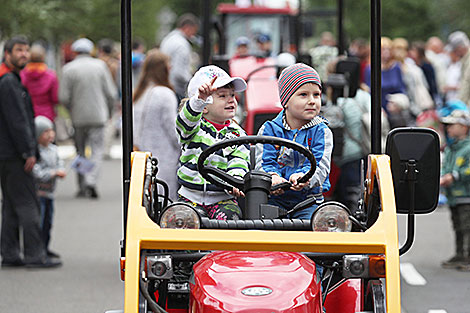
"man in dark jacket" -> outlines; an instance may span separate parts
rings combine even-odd
[[[19,73],[29,61],[29,43],[24,37],[13,37],[4,46],[4,61],[0,66],[0,175],[2,194],[2,204],[1,247],[2,267],[15,267],[24,266],[38,268],[61,266],[61,262],[47,258],[44,245],[41,239],[39,209],[33,177],[31,173],[38,154],[35,132],[33,107],[29,94],[21,83]],[[23,232],[23,255],[20,250],[20,228]]]

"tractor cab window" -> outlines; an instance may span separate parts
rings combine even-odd
[[[249,53],[258,55],[262,53],[260,46],[257,44],[260,38],[262,41],[269,40],[271,45],[271,56],[275,56],[286,49],[287,52],[287,46],[289,42],[288,38],[288,20],[286,16],[281,16],[245,15],[237,15],[227,15],[225,27],[227,42],[227,54],[231,56],[235,54],[237,38],[244,36],[250,38]],[[282,32],[286,32],[287,34],[281,33]]]

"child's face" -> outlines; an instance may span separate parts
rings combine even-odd
[[[249,51],[248,46],[246,45],[241,45],[237,47],[236,52],[239,55],[247,55]]]
[[[217,123],[222,124],[234,117],[238,106],[235,96],[234,88],[219,88],[212,94],[213,102],[208,104],[205,108],[203,112],[205,118],[213,122]]]
[[[38,139],[38,143],[43,146],[47,146],[54,141],[55,137],[55,131],[52,129],[48,129],[41,134]]]
[[[291,96],[286,105],[286,118],[289,125],[295,129],[300,127],[310,122],[313,118],[319,114],[321,107],[321,91],[320,87],[316,84],[308,83],[303,85]]]
[[[447,124],[446,127],[447,133],[450,138],[461,139],[465,138],[466,137],[468,133],[469,127],[461,124]]]

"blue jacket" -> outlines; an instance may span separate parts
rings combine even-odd
[[[331,154],[333,146],[333,136],[331,130],[327,127],[328,122],[325,118],[318,116],[298,130],[292,130],[285,121],[283,109],[276,118],[263,124],[257,135],[272,136],[291,140],[309,148],[312,152],[316,159],[316,171],[311,179],[309,188],[305,188],[301,191],[296,191],[290,190],[286,191],[283,197],[295,198],[302,202],[309,194],[314,194],[319,195],[330,189],[329,175],[331,160]],[[263,145],[257,145],[256,157],[257,169],[270,173],[275,173],[288,180],[293,173],[307,173],[310,168],[310,162],[300,153],[284,147],[276,147],[272,145],[267,144]]]

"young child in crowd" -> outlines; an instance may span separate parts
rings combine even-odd
[[[281,103],[284,108],[274,119],[265,123],[260,129],[258,134],[292,140],[310,149],[316,158],[316,170],[313,177],[307,182],[299,184],[298,180],[310,170],[310,163],[305,157],[289,148],[270,145],[257,145],[257,168],[268,173],[272,174],[272,186],[285,182],[291,182],[290,190],[279,189],[273,192],[269,202],[286,210],[291,210],[297,204],[312,195],[317,199],[317,203],[324,201],[322,193],[329,190],[330,185],[329,180],[330,163],[333,144],[332,131],[327,127],[328,121],[324,118],[318,115],[321,107],[321,96],[322,90],[320,77],[314,69],[302,63],[298,63],[288,67],[282,71],[279,80],[279,90]],[[290,218],[310,219],[317,205],[290,214]]]
[[[48,257],[60,257],[57,253],[53,252],[49,249],[49,245],[53,218],[54,204],[54,194],[56,178],[63,178],[67,175],[63,168],[63,163],[58,154],[57,146],[53,144],[55,137],[55,132],[53,129],[53,123],[47,118],[43,116],[36,116],[35,121],[36,133],[40,156],[38,162],[34,165],[33,174],[36,180],[38,187],[38,196],[40,203],[41,230]]]
[[[182,185],[178,192],[180,201],[189,202],[201,212],[205,212],[209,218],[223,220],[241,218],[241,211],[234,196],[242,196],[242,192],[235,188],[229,193],[205,180],[197,170],[197,161],[202,151],[221,140],[245,136],[243,129],[231,120],[235,115],[238,106],[234,93],[246,90],[246,83],[242,78],[236,77],[232,78],[227,73],[217,66],[210,65],[200,68],[189,82],[188,89],[188,98],[182,100],[182,107],[177,118],[176,127],[182,149],[180,160],[181,165],[177,172],[178,182]],[[236,148],[228,147],[217,152],[208,158],[211,164],[233,176],[243,177],[248,170],[249,149],[243,145]]]
[[[470,271],[470,139],[469,134],[470,120],[470,116],[468,112],[461,110],[454,110],[451,114],[441,119],[446,128],[449,138],[453,139],[449,145],[444,149],[444,157],[441,169],[440,185],[443,187],[448,200],[455,236],[456,255],[441,264],[445,268],[458,268],[461,270]]]

